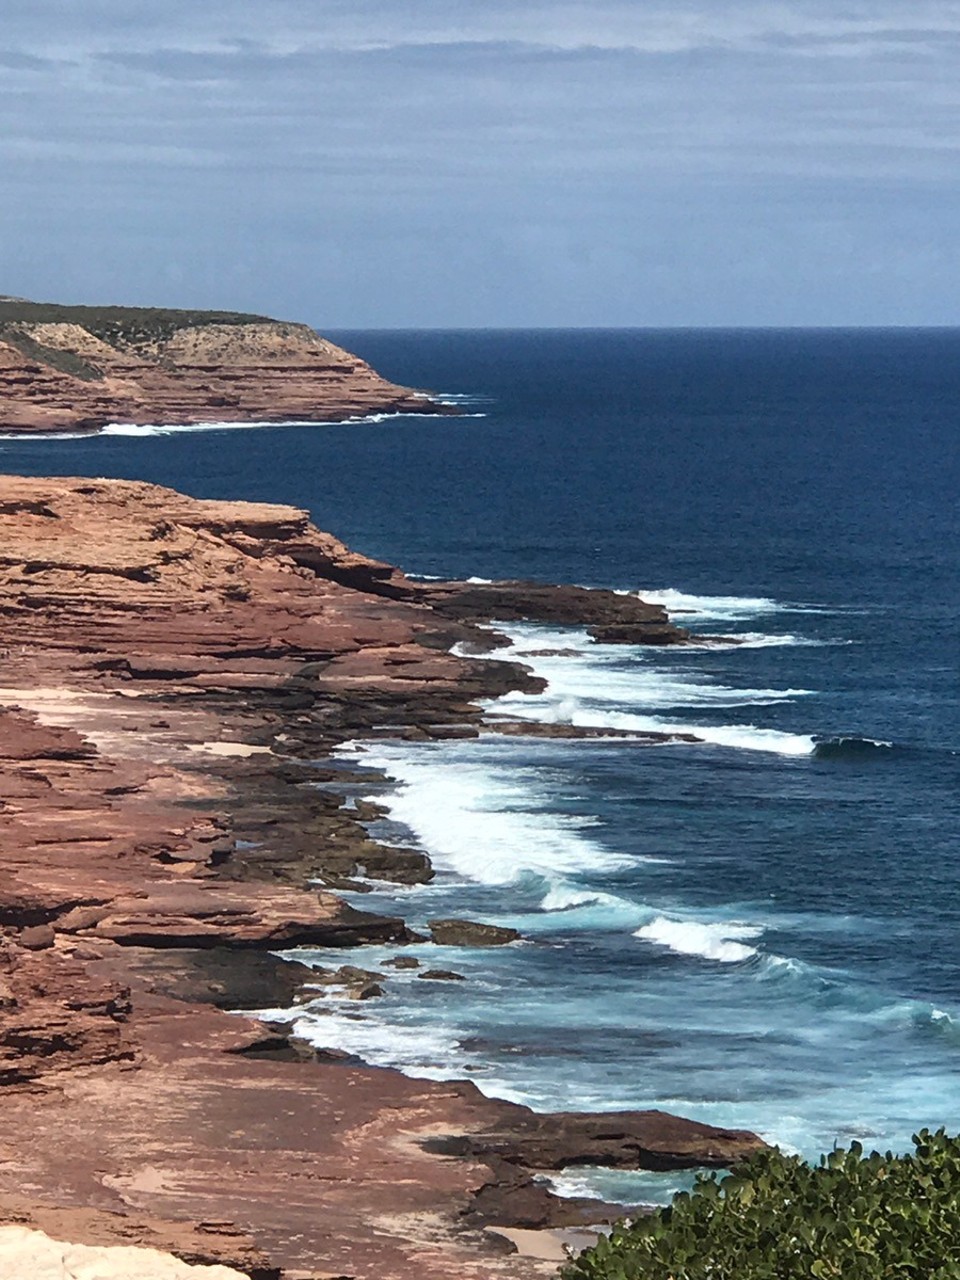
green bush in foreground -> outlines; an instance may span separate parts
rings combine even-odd
[[[756,1154],[719,1182],[715,1175],[700,1177],[692,1193],[679,1193],[669,1208],[620,1226],[562,1269],[564,1280],[839,1280],[960,1280],[960,1138],[947,1137],[943,1129],[934,1134],[924,1130],[914,1137],[915,1153],[897,1156],[875,1152],[866,1158],[859,1143],[822,1157],[816,1167],[773,1150]]]

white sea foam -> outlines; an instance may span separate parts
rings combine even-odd
[[[614,871],[633,864],[630,860],[605,849],[588,835],[595,819],[568,816],[543,810],[539,770],[518,765],[522,750],[504,742],[497,747],[498,763],[471,757],[470,744],[458,750],[453,744],[435,749],[425,745],[367,744],[363,761],[388,773],[399,785],[395,792],[377,799],[388,806],[391,818],[405,825],[427,849],[435,866],[482,884],[506,884],[533,873],[550,880],[579,872]]]
[[[527,662],[549,684],[542,694],[509,693],[487,704],[490,717],[621,731],[674,735],[689,734],[702,742],[718,746],[796,756],[810,755],[814,749],[814,737],[749,724],[707,724],[677,720],[663,714],[672,710],[727,710],[736,708],[772,706],[811,696],[813,691],[800,688],[740,688],[724,685],[692,665],[663,664],[658,653],[636,647],[597,644],[586,632],[578,629],[562,630],[543,628],[530,624],[497,624],[497,629],[510,636],[512,647],[497,654]]]
[[[453,424],[461,422],[467,419],[481,419],[488,416],[485,412],[460,413],[453,415],[446,413],[435,413],[386,412],[375,413],[344,419],[330,425],[380,423],[396,419],[411,418],[416,420],[441,418]]]
[[[540,904],[542,910],[548,912],[565,912],[585,906],[612,906],[618,908],[626,904],[624,899],[598,890],[587,889],[570,883],[561,881],[555,883],[544,896]]]
[[[685,645],[682,652],[724,652],[745,649],[761,649],[779,647],[820,647],[854,643],[848,640],[820,639],[786,633],[734,632],[729,639],[706,639],[701,643],[694,643]]]
[[[532,623],[497,623],[497,630],[510,637],[512,645],[489,656],[522,660],[549,683],[541,694],[510,693],[488,703],[489,717],[619,731],[691,736],[715,746],[788,755],[812,755],[814,748],[813,736],[748,724],[709,724],[681,721],[665,715],[670,710],[719,710],[746,707],[769,707],[814,695],[810,689],[754,689],[724,685],[686,659],[663,661],[659,653],[636,645],[600,645],[582,628],[541,627]]]
[[[534,662],[536,672],[548,679],[549,687],[545,694],[536,696],[549,706],[556,703],[569,704],[571,700],[602,710],[609,708],[639,707],[649,711],[673,708],[770,706],[813,695],[812,691],[801,688],[735,688],[721,684],[694,670],[645,668],[617,670],[568,658],[547,656]],[[532,695],[504,695],[504,701],[509,704]]]
[[[421,1022],[411,1025],[364,1016],[340,1010],[349,1006],[328,998],[316,1013],[306,1010],[294,1025],[294,1034],[317,1048],[333,1048],[356,1055],[369,1064],[399,1069],[409,1076],[442,1080],[456,1077],[463,1073],[454,1064],[459,1055],[461,1031],[449,1024],[425,1025]]]
[[[542,656],[551,652],[567,654],[577,651],[588,657],[593,657],[600,650],[612,650],[614,646],[601,646],[582,628],[553,628],[546,625],[511,622],[487,625],[480,628],[507,636],[511,641],[510,646],[482,656],[526,661],[528,656]],[[476,656],[458,644],[451,651],[458,656]],[[487,580],[473,579],[479,583]]]
[[[149,424],[113,423],[103,426],[97,434],[107,436],[145,438],[228,430],[246,430],[260,427],[286,425],[308,425],[297,423],[237,422],[224,421],[192,424]]]
[[[778,613],[787,607],[770,598],[764,597],[711,596],[686,593],[673,588],[642,589],[632,593],[648,603],[660,605],[670,613],[681,613],[691,615],[690,621],[730,621]]]
[[[955,1019],[947,1012],[926,1001],[903,999],[862,1011],[858,1017],[859,1021],[877,1026],[902,1029],[909,1028],[927,1028],[942,1034],[950,1034],[956,1026]]]
[[[814,741],[811,735],[796,734],[749,725],[675,725],[669,726],[661,724],[662,729],[675,732],[688,731],[704,742],[713,745],[735,749],[766,752],[793,757],[810,756],[814,750]]]
[[[757,954],[756,948],[744,944],[744,940],[755,939],[764,932],[760,927],[732,922],[716,922],[708,923],[686,920],[674,920],[664,916],[659,916],[635,932],[634,936],[682,955],[695,956],[723,963],[742,962]]]
[[[513,915],[509,922],[526,936],[540,932],[599,931],[631,931],[650,918],[654,911],[648,906],[613,894],[579,885],[569,881],[559,880],[554,882],[541,900],[539,913]],[[635,858],[635,863],[648,860]]]
[[[643,1204],[662,1205],[669,1204],[677,1192],[691,1188],[695,1174],[682,1172],[656,1173],[637,1170],[619,1170],[588,1166],[558,1174],[552,1174],[544,1180],[552,1191],[561,1198],[578,1199],[594,1199],[630,1206]]]
[[[649,647],[640,646],[600,644],[583,628],[551,628],[544,624],[497,623],[495,630],[511,636],[513,640],[510,650],[500,650],[495,656],[505,656],[522,660],[525,652],[537,653],[552,647],[561,650],[581,649],[590,659],[622,663],[627,655],[642,660],[652,657]],[[786,647],[820,647],[854,643],[849,640],[827,639],[801,636],[795,633],[773,633],[753,631],[733,631],[729,637],[713,638],[705,636],[701,639],[694,635],[693,640],[680,648],[662,651],[653,656],[673,662],[686,660],[692,654]],[[488,580],[474,578],[468,581],[483,582]]]
[[[800,603],[779,601],[766,597],[713,596],[688,593],[672,588],[660,588],[621,593],[635,595],[646,602],[660,605],[671,614],[681,615],[676,620],[680,623],[732,622],[782,613],[821,613],[826,611],[817,606]]]
[[[28,431],[24,432],[11,431],[7,432],[0,432],[0,443],[7,441],[13,442],[38,441],[47,441],[54,442],[68,440],[79,440],[92,438],[95,433],[89,432],[76,432]]]
[[[566,1199],[595,1199],[601,1202],[604,1198],[604,1193],[596,1188],[595,1181],[588,1175],[581,1172],[575,1175],[565,1174],[557,1174],[549,1176],[546,1181],[551,1191],[556,1195]]]
[[[186,424],[150,424],[114,423],[106,424],[96,434],[104,436],[139,437],[161,437],[179,434],[231,430],[241,430],[271,427],[314,427],[377,424],[402,418],[445,418],[455,422],[467,418],[481,418],[487,416],[482,413],[460,414],[454,419],[450,419],[450,415],[440,413],[415,415],[393,412],[360,415],[336,420],[325,420],[239,421],[225,420]]]
[[[436,391],[431,394],[423,393],[424,397],[450,403],[493,403],[494,397],[477,392],[449,391]]]
[[[763,963],[758,972],[758,976],[762,978],[786,979],[787,978],[808,976],[814,972],[810,965],[794,957],[787,957],[771,954],[764,957]]]
[[[550,702],[567,702],[572,698],[597,707],[635,707],[651,710],[673,707],[770,705],[812,695],[814,691],[801,688],[739,688],[723,685],[708,673],[697,669],[689,661],[681,666],[671,654],[670,665],[660,665],[660,654],[643,647],[600,644],[581,629],[560,630],[525,624],[497,624],[497,629],[511,637],[511,647],[491,655],[533,663],[534,670],[549,681],[548,693],[540,696]],[[507,695],[507,700],[518,700],[525,695]]]
[[[493,704],[490,709],[497,717],[541,723],[566,724],[580,728],[603,728],[628,734],[645,733],[678,737],[691,736],[701,743],[728,748],[772,753],[786,756],[799,757],[813,755],[816,743],[811,735],[798,734],[746,724],[710,725],[696,722],[678,721],[663,717],[615,711],[606,711],[582,705],[572,698],[552,700],[543,695],[509,695]]]

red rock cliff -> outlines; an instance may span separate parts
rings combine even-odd
[[[97,429],[111,422],[182,424],[223,421],[332,421],[379,412],[417,413],[451,411],[422,394],[384,379],[362,360],[316,334],[309,326],[231,313],[174,311],[130,308],[69,307],[0,299],[0,431],[56,432]]]
[[[483,609],[472,588],[420,589],[396,570],[352,552],[292,507],[200,501],[150,485],[111,480],[3,478],[0,483],[0,1226],[34,1226],[56,1239],[91,1245],[146,1244],[191,1262],[225,1262],[253,1280],[495,1280],[547,1280],[553,1264],[503,1253],[503,1239],[483,1229],[597,1220],[604,1206],[556,1203],[532,1172],[588,1163],[654,1168],[726,1163],[760,1145],[751,1134],[715,1129],[655,1113],[543,1116],[484,1097],[469,1083],[423,1081],[308,1054],[282,1031],[221,1010],[289,1007],[312,971],[274,958],[277,948],[375,941],[403,946],[410,938],[404,922],[351,909],[329,890],[357,868],[407,882],[430,875],[422,852],[374,845],[359,810],[347,811],[316,763],[330,745],[353,735],[478,733],[477,697],[532,685],[523,668],[446,652],[452,641],[490,638],[472,625]],[[532,593],[524,606],[517,584],[496,590],[495,607],[573,618],[589,604],[594,623],[608,617],[592,595]],[[629,621],[663,631],[660,615],[635,601]],[[0,1238],[0,1276],[20,1274],[4,1256]],[[393,968],[372,975],[389,986]]]

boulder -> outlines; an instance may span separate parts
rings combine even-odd
[[[350,989],[348,993],[350,998],[362,1001],[383,996],[385,991],[379,983],[368,983],[361,986]]]
[[[478,1133],[428,1141],[425,1148],[443,1154],[500,1160],[529,1169],[555,1170],[582,1165],[662,1171],[702,1167],[727,1168],[767,1145],[753,1132],[720,1128],[655,1110],[599,1113],[540,1113],[512,1106],[504,1112],[503,1125]]]
[[[55,942],[55,933],[53,927],[47,923],[26,928],[21,931],[18,941],[23,948],[34,951],[43,950],[53,946]]]
[[[521,935],[515,929],[478,922],[458,919],[436,919],[428,922],[433,941],[438,944],[447,946],[480,947],[501,946],[517,940]]]

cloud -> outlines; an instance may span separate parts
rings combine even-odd
[[[919,36],[937,37],[960,32],[960,8],[955,0],[877,0],[844,5],[758,0],[658,0],[595,0],[589,4],[559,0],[528,0],[524,5],[487,0],[482,4],[444,0],[412,0],[400,7],[390,0],[272,0],[269,8],[242,0],[215,0],[200,7],[189,0],[171,0],[162,8],[129,5],[128,0],[86,0],[82,6],[5,0],[5,38],[11,45],[35,52],[71,50],[90,54],[111,50],[140,50],[163,46],[204,53],[254,46],[279,54],[308,50],[357,51],[418,45],[441,47],[467,43],[521,43],[546,50],[598,48],[667,53],[714,47],[748,50],[774,43],[793,42],[796,46],[865,41],[909,48]]]
[[[927,294],[942,320],[948,226],[955,215],[960,137],[960,3],[898,0],[837,4],[796,0],[603,0],[506,2],[346,0],[170,0],[162,7],[103,0],[68,6],[48,0],[6,0],[0,50],[0,266],[2,291],[100,294],[263,308],[267,294],[279,309],[318,307],[341,323],[694,322],[705,315],[770,315],[801,274],[811,320],[862,296],[862,315],[895,318],[896,308],[864,263],[888,260],[910,285],[911,316]],[[922,209],[923,244],[908,253],[905,209]]]

